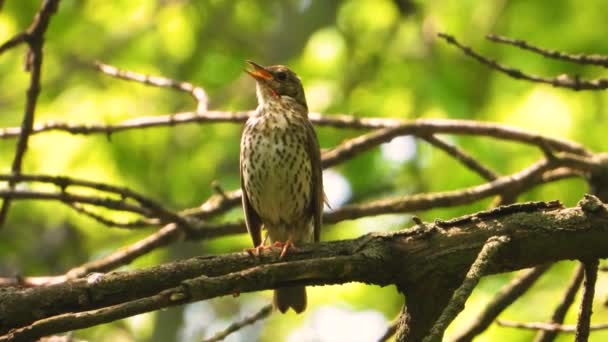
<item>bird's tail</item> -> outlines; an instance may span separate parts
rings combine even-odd
[[[275,289],[273,299],[273,305],[275,309],[278,309],[281,313],[285,313],[290,307],[297,313],[301,313],[306,309],[307,303],[307,297],[305,287],[302,286],[298,287],[287,287]]]

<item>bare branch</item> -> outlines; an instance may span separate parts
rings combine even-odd
[[[467,300],[478,283],[482,276],[486,275],[486,270],[491,262],[493,262],[494,255],[511,240],[508,236],[493,236],[485,243],[475,261],[471,266],[464,280],[458,289],[454,293],[449,303],[435,323],[429,334],[424,340],[424,342],[442,341],[444,333],[448,326],[463,309]]]
[[[340,128],[367,129],[396,128],[390,136],[411,135],[419,136],[442,133],[485,136],[500,139],[515,141],[540,147],[547,146],[557,151],[563,151],[585,155],[593,154],[581,145],[567,140],[548,137],[504,125],[466,120],[434,119],[419,119],[411,121],[391,118],[361,118],[348,115],[322,115],[318,113],[310,113],[309,117],[315,125]],[[185,112],[166,115],[134,118],[115,125],[97,124],[73,124],[58,122],[52,122],[35,125],[32,132],[34,134],[50,131],[62,131],[73,134],[110,134],[126,130],[156,127],[168,127],[180,124],[197,123],[227,122],[240,123],[245,122],[252,112],[248,111],[241,112],[207,111],[205,112]],[[13,138],[19,135],[20,127],[0,129],[0,138]]]
[[[526,323],[507,321],[509,320],[498,320],[497,323],[500,326],[507,327],[530,330],[537,330],[556,333],[576,333],[576,326],[572,325],[563,325],[554,323],[536,322],[524,322]],[[590,330],[601,330],[608,329],[608,323],[604,323],[602,324],[596,324],[590,326]]]
[[[499,174],[483,165],[477,160],[456,146],[445,141],[433,135],[429,135],[427,136],[422,136],[421,138],[436,147],[443,150],[450,155],[463,164],[471,170],[475,172],[485,179],[490,181],[494,180],[499,177]]]
[[[143,219],[139,219],[127,222],[121,222],[115,221],[102,215],[96,213],[90,210],[84,206],[77,203],[66,203],[68,206],[77,212],[82,214],[100,223],[109,227],[112,227],[128,229],[139,229],[144,228],[152,224]]]
[[[150,218],[157,216],[160,220],[157,224],[164,224],[175,222],[179,224],[181,228],[189,232],[193,231],[191,224],[183,217],[166,208],[156,201],[150,198],[144,196],[126,187],[120,187],[104,183],[85,180],[61,176],[38,175],[32,174],[6,175],[0,174],[0,181],[7,181],[16,183],[25,181],[47,183],[53,184],[61,188],[61,192],[53,194],[39,192],[40,196],[34,199],[54,199],[68,203],[74,203],[79,202],[69,196],[66,190],[69,187],[82,187],[110,193],[121,197],[121,203],[126,199],[130,198],[136,201],[148,211],[141,210],[133,211],[134,207],[125,204],[124,209],[128,211],[132,211]],[[138,221],[127,224],[122,224],[102,218],[87,210],[80,206],[69,205],[74,209],[90,217],[110,226],[129,228],[133,228],[140,227],[143,221]],[[5,198],[13,198],[26,195],[19,195],[14,191],[3,192],[0,189],[0,197]],[[112,206],[103,205],[104,201],[97,201],[96,204],[90,201],[85,203],[93,204],[100,206],[105,206],[112,209],[122,210],[116,206],[116,201],[110,203]],[[156,223],[148,222],[148,225]],[[33,197],[34,192],[31,192]]]
[[[588,260],[583,262],[585,277],[583,287],[583,293],[576,328],[575,342],[585,342],[588,340],[590,327],[590,323],[592,312],[592,308],[595,291],[595,285],[597,278],[597,273],[599,262],[596,258],[592,260]]]
[[[486,330],[494,321],[499,314],[516,300],[522,296],[536,281],[541,276],[548,270],[550,265],[545,264],[523,272],[502,288],[498,294],[486,306],[470,325],[459,335],[452,342],[459,342],[472,341],[474,337]]]
[[[256,322],[269,316],[272,312],[272,305],[267,305],[253,315],[247,317],[241,321],[235,322],[230,325],[224,330],[219,332],[210,338],[202,341],[203,342],[217,342],[221,341],[225,338],[232,333],[237,331],[246,326],[256,323]]]
[[[503,73],[515,79],[525,80],[537,83],[544,83],[559,87],[567,88],[578,91],[581,90],[603,90],[608,88],[608,79],[604,78],[600,78],[591,80],[583,80],[576,76],[573,77],[565,74],[563,74],[555,78],[548,78],[536,75],[525,73],[520,70],[500,64],[494,60],[487,58],[476,52],[471,48],[460,43],[452,36],[444,33],[440,33],[437,35],[447,41],[448,43],[457,47],[467,55],[475,59],[481,63],[493,69]]]
[[[0,189],[0,198],[8,199],[27,200],[47,200],[72,203],[84,203],[116,210],[130,212],[146,216],[153,216],[152,212],[146,208],[125,202],[124,200],[119,200],[107,197],[89,196],[87,195],[73,194],[66,191],[53,193],[47,192],[24,190],[20,190]]]
[[[554,324],[559,325],[563,324],[567,312],[574,301],[577,292],[583,280],[584,274],[584,269],[581,263],[579,264],[576,269],[561,302],[556,308],[552,316],[550,324]],[[535,339],[535,342],[550,342],[554,340],[556,336],[556,332],[543,329],[540,330]]]
[[[57,11],[59,0],[47,0],[42,2],[42,6],[36,15],[31,25],[24,34],[23,40],[28,44],[29,48],[26,57],[26,70],[31,73],[29,87],[26,93],[26,100],[25,107],[15,154],[11,168],[12,173],[16,175],[20,174],[22,169],[22,161],[27,149],[29,137],[32,132],[35,112],[38,96],[40,92],[40,82],[43,57],[43,49],[44,35],[47,29],[52,15]],[[2,227],[6,219],[11,203],[10,199],[5,198],[0,209],[0,228]],[[6,49],[17,45],[19,40],[11,42],[9,39],[8,45],[1,46]],[[13,190],[16,184],[14,181],[9,181],[9,188]]]
[[[164,77],[147,75],[127,70],[122,70],[113,66],[99,62],[95,62],[94,65],[96,69],[103,73],[117,78],[141,83],[152,86],[171,88],[190,94],[197,103],[197,111],[202,112],[207,111],[208,101],[208,97],[204,89],[188,82],[178,81]]]
[[[65,275],[56,277],[51,283],[61,283],[68,279],[74,279],[83,277],[89,273],[110,271],[116,268],[129,263],[139,257],[153,250],[167,245],[178,240],[183,239],[184,233],[174,224],[170,224],[163,227],[158,231],[145,238],[125,247],[118,249],[109,255],[73,268],[68,271]]]
[[[23,32],[21,32],[11,38],[5,42],[1,45],[0,46],[0,54],[23,43],[25,43],[28,38],[28,37],[27,33]]]
[[[608,56],[593,54],[595,55],[579,54],[570,54],[558,51],[538,47],[523,40],[514,39],[498,35],[491,34],[486,36],[487,39],[494,42],[512,45],[521,49],[528,50],[541,55],[545,57],[562,60],[579,64],[595,65],[604,67],[608,67]]]
[[[405,213],[433,208],[446,207],[460,205],[500,194],[507,189],[512,190],[518,188],[527,188],[530,184],[534,184],[541,175],[551,167],[547,161],[541,161],[513,175],[500,177],[494,181],[480,185],[458,190],[416,195],[387,198],[359,205],[350,205],[339,208],[327,214],[324,218],[324,222],[333,223],[344,220],[376,215],[392,213]]]

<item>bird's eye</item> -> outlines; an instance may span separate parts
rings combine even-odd
[[[276,78],[280,81],[282,81],[286,80],[287,76],[285,72],[280,71],[275,74]]]

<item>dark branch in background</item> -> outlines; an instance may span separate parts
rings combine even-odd
[[[25,32],[21,32],[8,40],[1,45],[0,46],[0,54],[23,43],[25,43],[27,38],[27,34]]]
[[[109,227],[129,229],[139,229],[149,227],[150,223],[143,219],[138,219],[126,222],[121,222],[113,220],[102,215],[94,212],[90,210],[86,207],[78,203],[65,203],[75,211],[96,221],[104,225]]]
[[[429,334],[425,337],[424,342],[431,342],[442,341],[444,333],[448,326],[464,308],[465,303],[478,283],[482,276],[486,275],[486,270],[493,261],[494,255],[512,239],[506,236],[492,236],[483,246],[475,261],[471,266],[459,288],[455,291],[450,301],[440,316],[435,323]]]
[[[549,203],[542,204],[534,202],[476,214],[476,220],[467,216],[452,220],[449,226],[429,223],[424,226],[397,232],[367,235],[357,239],[305,245],[281,261],[273,251],[264,252],[260,258],[252,258],[246,253],[193,258],[128,272],[118,272],[90,275],[86,278],[55,285],[22,290],[1,291],[0,322],[0,341],[32,340],[40,336],[97,325],[141,313],[214,297],[291,285],[336,284],[355,281],[384,285],[397,282],[423,284],[429,274],[441,274],[442,278],[450,279],[456,274],[465,273],[485,243],[493,236],[509,235],[513,243],[504,244],[487,265],[487,274],[510,271],[534,264],[573,258],[582,259],[607,257],[608,210],[590,212],[592,198],[581,200],[580,207],[561,209]],[[565,239],[572,242],[564,246],[556,243]],[[25,307],[37,307],[36,311],[20,309]],[[593,202],[593,205],[606,209],[602,203]],[[411,329],[431,329],[418,326]],[[576,248],[585,244],[585,249]],[[441,245],[441,249],[431,247]]]
[[[536,281],[541,276],[548,270],[550,265],[545,265],[538,266],[519,275],[508,284],[504,286],[496,296],[486,306],[470,325],[462,333],[452,340],[454,342],[461,342],[472,341],[474,337],[486,330],[494,321],[499,314],[516,300],[522,296]]]
[[[593,65],[608,67],[608,56],[600,55],[596,54],[592,55],[580,54],[570,54],[558,51],[538,47],[523,40],[513,39],[503,36],[490,34],[486,36],[487,39],[494,42],[508,44],[526,50],[528,50],[546,57],[556,59],[562,60],[578,64]]]
[[[60,176],[36,175],[0,175],[0,180],[16,183],[26,181],[33,182],[48,183],[53,184],[59,187],[62,191],[54,193],[18,190],[0,190],[0,197],[5,199],[28,199],[57,200],[68,204],[73,208],[90,216],[98,220],[102,219],[93,213],[89,212],[85,209],[73,204],[84,203],[105,207],[110,209],[128,211],[139,214],[149,218],[159,217],[161,223],[170,223],[175,222],[188,231],[193,231],[191,225],[186,219],[171,211],[165,208],[159,203],[153,200],[124,187],[119,187],[103,183]],[[72,194],[67,192],[67,187],[82,187],[110,193],[114,195],[120,196],[120,200],[109,198]],[[137,206],[125,202],[129,197],[141,205]],[[129,228],[136,228],[133,224]],[[122,226],[118,224],[115,226]]]
[[[12,173],[16,175],[21,174],[23,158],[27,149],[29,137],[32,131],[37,100],[40,92],[40,81],[43,58],[43,48],[44,36],[50,21],[51,16],[57,11],[59,0],[45,0],[29,28],[24,32],[19,34],[14,38],[0,47],[0,53],[4,50],[15,46],[19,44],[21,39],[28,44],[29,48],[26,54],[26,65],[25,69],[30,72],[30,83],[26,95],[26,99],[25,108],[15,154],[11,168]],[[11,203],[10,199],[5,198],[0,209],[0,229],[6,220]],[[16,184],[14,181],[9,181],[9,189],[14,189]]]
[[[538,322],[525,322],[527,323],[514,322],[506,320],[498,320],[497,323],[499,326],[506,327],[522,329],[531,330],[536,330],[555,333],[576,333],[576,325],[564,325],[552,323]],[[595,324],[590,326],[589,330],[603,330],[608,329],[608,322],[603,324]]]
[[[559,87],[567,88],[578,91],[581,90],[602,90],[608,88],[608,79],[604,78],[600,78],[591,80],[585,80],[581,79],[577,76],[572,76],[563,74],[555,78],[551,78],[530,74],[514,68],[503,65],[491,59],[485,57],[475,51],[471,48],[460,43],[453,36],[443,33],[438,33],[438,36],[450,44],[455,46],[469,56],[475,59],[481,63],[493,69],[503,73],[515,79],[525,80],[537,83],[544,83]]]
[[[559,325],[563,324],[567,312],[574,301],[578,290],[579,289],[584,277],[584,269],[583,265],[579,263],[567,288],[562,300],[556,308],[552,316],[550,324],[553,325]],[[557,331],[541,329],[535,338],[535,342],[549,342],[554,341]]]
[[[597,274],[599,262],[596,258],[593,260],[583,261],[584,271],[585,277],[583,285],[583,292],[576,328],[575,342],[584,342],[588,341],[593,301],[595,293],[595,285],[597,278]]]
[[[429,143],[434,146],[444,151],[453,157],[471,170],[475,172],[488,181],[492,181],[498,178],[499,174],[483,165],[473,157],[469,155],[465,152],[456,146],[445,141],[439,138],[434,135],[429,135],[427,136],[422,136],[421,138]]]
[[[120,79],[133,81],[152,86],[172,88],[184,92],[188,93],[193,97],[197,104],[197,111],[202,112],[207,111],[208,101],[208,97],[204,89],[188,82],[178,81],[162,77],[142,74],[131,71],[118,69],[116,67],[99,62],[95,62],[94,67],[103,73]]]
[[[124,201],[106,197],[102,197],[74,194],[65,191],[55,193],[24,190],[20,190],[0,189],[0,198],[8,199],[31,200],[46,200],[73,203],[84,203],[116,210],[130,212],[146,216],[152,216],[152,213],[148,210],[146,208],[131,204]]]
[[[201,342],[217,342],[221,341],[231,334],[248,325],[254,324],[258,321],[267,317],[272,313],[272,305],[266,305],[260,310],[256,313],[240,321],[230,324],[225,330],[221,331],[208,339],[205,339]]]

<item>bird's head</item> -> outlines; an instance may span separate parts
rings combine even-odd
[[[299,78],[295,73],[285,66],[281,65],[276,65],[264,67],[252,61],[246,61],[253,69],[245,71],[256,80],[257,86],[257,96],[260,104],[287,98],[292,100],[301,105],[307,110],[307,106],[303,87]]]

